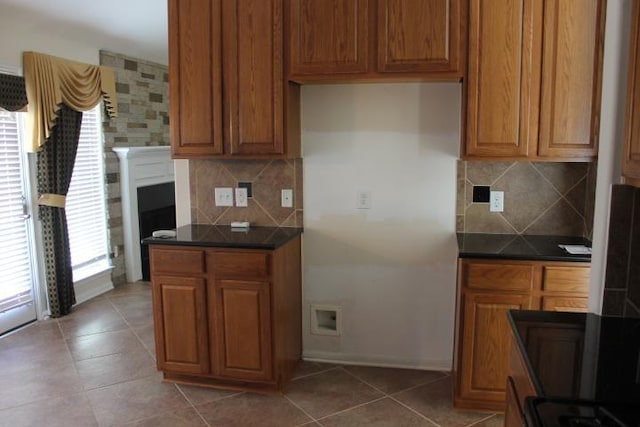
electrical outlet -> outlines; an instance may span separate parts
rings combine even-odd
[[[490,212],[504,212],[504,191],[490,191]]]
[[[369,191],[358,191],[357,194],[356,205],[357,209],[371,209],[371,192]]]
[[[247,188],[235,188],[235,203],[236,207],[247,207],[248,205],[248,193]]]
[[[293,206],[293,190],[291,189],[282,189],[281,192],[281,207],[288,208],[292,208]]]
[[[214,188],[215,202],[215,206],[233,206],[233,188]]]

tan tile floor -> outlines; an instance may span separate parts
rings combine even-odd
[[[155,368],[150,289],[144,282],[122,286],[91,301],[77,306],[72,314],[61,319],[39,322],[0,338],[0,427],[46,426],[108,426],[112,425],[181,427],[186,426],[341,426],[394,427],[399,426],[496,427],[504,424],[500,415],[454,411],[451,406],[451,378],[447,373],[413,370],[348,366],[303,362],[284,395],[263,395],[175,385],[163,382]]]

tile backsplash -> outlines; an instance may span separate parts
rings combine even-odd
[[[614,185],[612,191],[610,213],[605,287],[603,301],[603,315],[633,317],[640,318],[640,189],[626,185]]]
[[[302,158],[292,160],[190,160],[189,165],[190,177],[191,223],[225,225],[235,221],[249,221],[252,225],[261,226],[303,227],[303,213]],[[250,182],[252,186],[252,196],[248,201],[248,207],[219,207],[215,206],[214,187],[226,187],[237,188],[239,182]],[[293,208],[281,208],[281,189],[293,189]]]
[[[593,208],[595,196],[595,179],[596,165],[591,163],[570,163],[459,161],[458,166],[457,197],[457,231],[473,233],[566,235],[591,237],[593,225]],[[490,186],[492,191],[504,191],[504,211],[499,213],[490,212],[488,203],[473,203],[473,186]]]

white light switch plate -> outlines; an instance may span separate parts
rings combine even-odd
[[[233,188],[214,188],[215,202],[215,206],[233,206]]]

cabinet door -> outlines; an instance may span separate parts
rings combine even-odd
[[[526,343],[527,351],[532,366],[541,384],[544,384],[544,394],[551,396],[577,396],[580,392],[581,377],[585,335],[584,330],[577,326],[569,324],[563,327],[556,326],[551,330],[533,325],[527,328],[526,335],[527,339]]]
[[[542,95],[540,111],[540,130],[538,155],[542,157],[571,158],[569,159],[590,158],[597,156],[597,134],[599,127],[600,95],[604,23],[604,0],[545,0],[544,5],[544,40],[542,62]]]
[[[363,73],[368,72],[369,0],[291,0],[289,13],[290,43],[290,76]]]
[[[503,404],[505,400],[505,390],[509,365],[510,327],[507,317],[508,310],[529,309],[531,305],[531,299],[528,295],[508,294],[495,294],[468,292],[463,295],[462,352],[460,356],[460,377],[458,387],[460,398]]]
[[[623,165],[622,163],[623,174],[627,181],[632,180],[634,185],[638,186],[640,183],[640,2],[633,2],[631,38],[631,46],[629,58],[629,72],[627,94],[627,106],[625,130],[625,144],[623,154]]]
[[[223,148],[222,133],[222,97],[220,15],[220,1],[194,0],[187,1],[169,0],[168,6],[169,24],[169,80],[170,98],[170,133],[173,158],[194,158],[222,153]]]
[[[216,280],[215,312],[217,329],[218,350],[217,361],[220,375],[236,379],[257,380],[271,380],[273,376],[271,337],[270,286],[269,282],[255,281],[225,280]]]
[[[152,283],[154,312],[156,349],[158,369],[178,373],[203,374],[210,372],[209,355],[209,346],[207,326],[207,311],[206,284],[205,280],[200,278],[158,275],[154,274]]]
[[[378,0],[378,72],[444,72],[457,71],[459,67],[460,0]]]
[[[227,152],[232,155],[243,154],[282,154],[284,145],[283,124],[284,100],[282,0],[229,0],[223,2],[222,12],[223,18],[223,68],[225,119],[224,136]]]
[[[541,26],[542,2],[538,0],[471,0],[469,12],[469,58],[467,91],[466,138],[465,154],[469,156],[490,157],[524,157],[535,152],[537,137],[540,68],[539,59],[541,44]]]

